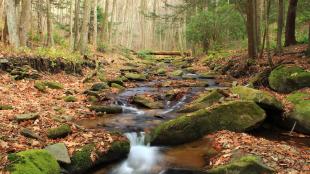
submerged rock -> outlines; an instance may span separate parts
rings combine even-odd
[[[281,65],[272,71],[268,79],[270,87],[276,91],[286,93],[292,92],[292,91],[300,89],[304,87],[310,87],[310,72],[306,71],[303,69],[294,65]]]
[[[257,127],[261,123],[263,122],[266,117],[264,110],[259,107],[256,103],[249,101],[232,101],[208,108],[199,110],[195,112],[185,115],[181,116],[177,118],[164,123],[160,125],[153,130],[151,134],[151,143],[155,145],[175,145],[184,143],[192,141],[200,138],[206,134],[221,130],[242,131],[247,131]]]
[[[90,109],[92,111],[104,113],[109,114],[113,114],[122,113],[122,107],[121,107],[117,105],[105,105],[107,106],[101,105],[93,105],[95,106],[91,106]]]
[[[56,160],[63,163],[70,164],[71,162],[70,157],[68,153],[68,149],[67,149],[65,144],[63,143],[58,143],[56,144],[50,145],[45,148]]]
[[[133,98],[133,103],[138,104],[140,106],[151,109],[160,109],[164,107],[163,103],[159,101],[155,101],[155,99],[151,96],[144,94],[138,94],[140,95],[135,95]]]
[[[58,127],[54,128],[52,128],[48,129],[48,130],[47,134],[48,138],[54,139],[61,138],[65,137],[71,133],[72,131],[70,126],[66,124],[64,124]]]
[[[46,150],[26,150],[28,151],[24,151],[14,154],[9,154],[9,159],[12,163],[8,166],[8,172],[9,170],[11,174],[60,174],[60,167],[55,158]]]
[[[237,159],[226,165],[221,166],[211,169],[206,172],[208,174],[224,174],[228,173],[239,174],[272,174],[276,172],[271,168],[263,164],[259,158],[255,156],[249,155],[242,157],[239,159]]]

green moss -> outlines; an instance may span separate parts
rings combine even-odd
[[[117,84],[121,86],[124,86],[124,83],[122,78],[120,77],[117,78],[112,80],[110,80],[109,79],[108,84],[110,87],[113,83],[116,84]]]
[[[217,167],[213,169],[208,170],[207,173],[208,174],[220,174],[229,173],[248,174],[262,174],[262,173],[266,174],[270,174],[275,173],[275,171],[262,163],[258,157],[251,155],[247,155],[226,165]]]
[[[20,152],[16,154],[13,154],[9,155],[9,160],[13,163],[8,167],[8,171],[9,171],[13,174],[60,174],[60,168],[56,160],[46,150],[28,150],[26,151]]]
[[[105,106],[103,105],[94,105],[90,107],[91,112],[92,111],[104,113],[109,114],[113,114],[122,113],[122,108],[120,106],[114,105]]]
[[[75,96],[71,95],[67,96],[65,96],[64,99],[65,102],[76,102],[77,100]]]
[[[156,74],[161,75],[165,75],[166,74],[166,70],[163,68],[159,68],[156,72]]]
[[[88,96],[87,100],[90,102],[93,102],[94,103],[99,101],[97,97],[93,96]]]
[[[62,125],[56,128],[52,128],[48,130],[47,134],[48,138],[54,139],[58,138],[62,138],[66,136],[72,132],[71,129],[71,127],[69,125],[65,124],[63,125]]]
[[[296,66],[282,65],[272,71],[268,79],[271,88],[279,92],[281,92],[288,93],[301,88],[310,86],[310,72],[306,71],[301,68]]]
[[[176,77],[182,76],[183,75],[183,71],[181,70],[176,70],[172,72],[171,75],[171,76]]]
[[[95,149],[95,145],[93,144],[87,144],[89,145],[85,145],[81,150],[75,152],[72,157],[71,159],[71,163],[70,168],[73,168],[70,170],[78,171],[85,170],[89,168],[93,165],[93,163],[91,159],[91,154]]]
[[[46,85],[42,82],[40,81],[36,81],[34,85],[35,88],[42,92],[46,92]]]
[[[101,91],[105,89],[108,89],[109,87],[107,83],[103,82],[99,83],[97,83],[93,84],[90,90],[93,91]]]
[[[116,88],[122,90],[124,90],[126,88],[116,83],[112,83],[111,86],[111,87]]]
[[[56,89],[63,89],[64,87],[62,86],[64,85],[58,82],[52,81],[46,81],[44,82],[43,82],[45,86],[49,87],[47,88]]]
[[[152,131],[151,140],[153,144],[157,144],[170,145],[186,143],[199,138],[206,134],[214,132],[220,130],[243,131],[249,130],[254,128],[264,120],[266,116],[265,112],[258,106],[254,102],[246,101],[234,101],[230,102],[227,102],[223,104],[208,108],[199,110],[195,112],[182,116],[164,123],[160,125]]]
[[[13,106],[9,105],[0,105],[0,110],[13,110]]]
[[[111,145],[111,146],[108,151],[104,154],[102,154],[97,162],[99,163],[103,163],[112,162],[116,160],[118,160],[126,157],[129,152],[130,148],[130,145],[128,141],[125,141],[121,140],[119,141],[114,141]]]
[[[287,96],[288,101],[292,102],[293,104],[297,104],[303,102],[305,102],[306,99],[310,97],[310,94],[305,93],[301,92],[295,92]]]

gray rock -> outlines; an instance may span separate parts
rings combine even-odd
[[[20,122],[23,121],[34,120],[38,118],[39,116],[39,114],[37,113],[28,113],[26,114],[21,114],[16,116],[15,119]]]
[[[29,129],[25,128],[21,130],[21,135],[22,135],[26,137],[40,140],[44,139]]]
[[[56,144],[50,145],[45,148],[56,160],[63,163],[70,164],[71,162],[70,157],[68,153],[68,151],[64,143],[60,143]]]

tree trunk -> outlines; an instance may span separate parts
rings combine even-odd
[[[284,11],[284,1],[282,0],[278,0],[278,19],[277,23],[278,27],[277,34],[277,48],[276,52],[279,54],[281,54],[283,52],[282,47],[282,35],[283,27]]]
[[[109,24],[108,20],[109,10],[109,0],[106,0],[105,3],[104,19],[103,30],[103,39],[101,40],[106,41],[107,41],[108,37],[109,29]]]
[[[80,19],[79,20],[80,10],[80,0],[75,0],[75,7],[74,22],[74,50],[76,51],[78,49],[79,39],[79,31],[80,23],[79,25]]]
[[[84,3],[83,21],[82,22],[81,36],[79,44],[79,49],[81,54],[85,54],[87,50],[88,38],[89,26],[90,18],[91,8],[91,4],[92,0],[85,0]]]
[[[70,0],[70,17],[69,21],[70,29],[70,42],[69,40],[70,44],[70,50],[73,50],[74,46],[73,31],[73,11],[74,5],[73,7],[74,3],[73,5],[73,0]]]
[[[109,39],[108,37],[109,40],[110,45],[112,42],[112,29],[114,25],[114,19],[116,7],[116,0],[113,0],[112,8],[111,17],[109,28]]]
[[[308,44],[307,55],[310,56],[310,20],[309,23],[309,27],[308,40]]]
[[[297,6],[298,0],[290,0],[289,3],[288,12],[286,22],[285,40],[285,46],[288,46],[293,45],[297,43],[295,33],[295,28],[296,16]]]
[[[51,5],[51,0],[47,0],[47,45],[48,47],[52,47],[54,46],[53,31],[52,20]]]
[[[27,46],[28,34],[30,26],[31,20],[30,22],[31,12],[31,0],[23,0],[22,3],[22,8],[20,20],[19,33],[20,41],[20,45],[23,46]]]
[[[19,37],[18,34],[17,24],[16,17],[16,10],[15,1],[11,0],[7,0],[5,1],[6,15],[7,24],[9,36],[9,43],[16,48],[18,48],[20,43]]]
[[[43,32],[44,34],[43,25],[43,16],[42,12],[43,10],[42,6],[43,2],[42,0],[38,0],[37,4],[37,8],[38,24],[38,34],[40,37],[40,41],[43,42],[44,40],[44,36]]]
[[[257,36],[255,20],[255,1],[253,0],[247,0],[247,26],[248,44],[248,54],[249,58],[256,58],[257,56],[257,47],[256,36]]]
[[[266,15],[265,19],[266,23],[266,42],[267,54],[269,66],[272,68],[274,65],[273,63],[271,54],[270,49],[270,44],[269,29],[269,16],[270,12],[271,0],[266,0]]]
[[[98,1],[96,0],[92,0],[94,1],[93,5],[94,3],[93,13],[94,17],[93,26],[94,29],[93,34],[93,44],[96,50],[97,46],[97,28],[98,30],[97,25],[97,11]]]

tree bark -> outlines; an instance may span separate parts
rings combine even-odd
[[[53,31],[52,20],[51,5],[51,0],[47,0],[47,45],[48,47],[52,47],[54,46]]]
[[[80,23],[79,25],[80,19],[79,20],[80,10],[80,0],[75,0],[75,10],[74,14],[75,12],[74,17],[74,50],[76,51],[78,49],[79,37],[79,31]]]
[[[109,29],[109,24],[108,20],[109,10],[109,0],[106,0],[105,3],[104,19],[103,30],[103,39],[101,40],[106,41],[107,41],[108,37]]]
[[[94,29],[93,34],[93,44],[96,50],[97,46],[97,30],[98,32],[97,24],[97,11],[98,1],[96,0],[92,0],[94,1],[93,5],[94,3],[93,13],[94,17],[93,26]]]
[[[20,20],[19,32],[20,42],[20,46],[27,46],[28,34],[31,22],[30,20],[31,14],[31,0],[23,0],[22,3],[22,8]]]
[[[285,46],[288,46],[293,45],[297,43],[295,33],[295,28],[296,16],[297,6],[298,0],[290,0],[289,3],[288,12],[286,22],[285,42]]]
[[[16,8],[15,1],[13,0],[7,0],[5,1],[6,15],[7,24],[9,36],[9,43],[16,48],[18,48],[20,43],[19,37],[18,34],[17,24],[16,17]]]
[[[87,50],[88,39],[89,25],[90,21],[91,5],[92,0],[85,0],[84,3],[83,21],[82,23],[81,36],[79,44],[79,50],[81,54],[85,54]]]
[[[70,50],[73,50],[74,46],[73,30],[73,9],[74,7],[73,0],[70,0],[70,17],[69,21],[70,29],[69,28],[70,32],[70,42],[69,40],[70,44]]]
[[[256,40],[257,40],[256,36],[257,36],[255,20],[255,1],[253,0],[247,0],[247,26],[248,44],[248,54],[249,58],[256,58],[257,56],[257,44]]]
[[[277,47],[276,51],[279,55],[280,54],[283,52],[282,47],[282,35],[283,27],[284,11],[284,1],[282,0],[278,0],[278,19],[277,23],[278,27],[277,34]]]
[[[108,37],[109,40],[110,45],[112,42],[112,29],[114,25],[114,19],[116,7],[116,0],[113,0],[112,8],[111,17],[111,21],[109,27],[109,39]]]
[[[266,24],[266,41],[267,53],[268,63],[271,68],[273,68],[274,64],[273,63],[271,54],[270,49],[270,44],[269,29],[269,16],[270,12],[271,0],[266,0],[266,14],[265,18]]]

